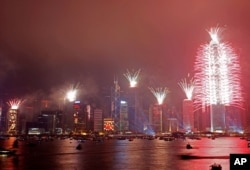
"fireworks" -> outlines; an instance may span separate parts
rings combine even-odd
[[[22,100],[20,99],[11,99],[13,100],[9,100],[7,103],[11,108],[13,110],[17,110],[20,106],[22,102]]]
[[[76,91],[77,93],[76,89],[71,89],[73,90],[68,91],[66,95],[68,100],[71,101],[69,102],[75,101],[76,97]]]
[[[161,105],[166,97],[166,96],[168,92],[167,88],[154,88],[156,89],[152,88],[149,88],[150,90],[156,98],[159,105]]]
[[[194,88],[195,88],[195,81],[193,79],[192,77],[188,83],[186,79],[184,79],[180,82],[178,83],[179,85],[185,93],[186,96],[188,100],[192,100]]]
[[[240,67],[238,57],[228,43],[221,42],[218,35],[221,31],[221,28],[210,28],[209,32],[211,39],[210,43],[201,46],[201,48],[196,58],[195,67],[195,83],[196,87],[195,92],[195,102],[200,105],[205,106],[216,104],[229,105],[234,105],[239,106],[242,102],[242,98],[240,80]]]
[[[139,70],[130,72],[129,70],[126,71],[128,72],[123,75],[126,77],[130,84],[130,88],[131,86],[132,88],[137,86],[138,80],[139,79],[140,69]]]
[[[76,86],[72,85],[71,85],[66,94],[66,98],[71,102],[75,101],[76,99],[77,92],[79,85],[79,84],[74,85]]]

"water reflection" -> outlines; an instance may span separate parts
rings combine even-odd
[[[247,141],[236,137],[224,137],[213,140],[206,138],[202,138],[202,140],[185,140],[166,141],[157,139],[153,140],[141,139],[134,139],[133,141],[112,139],[101,142],[87,141],[81,144],[83,149],[77,150],[76,147],[79,143],[79,141],[67,139],[63,140],[56,139],[52,141],[44,141],[32,147],[27,145],[26,141],[22,141],[18,143],[16,156],[1,156],[0,161],[1,169],[5,170],[26,169],[67,170],[71,169],[75,170],[90,169],[106,169],[110,170],[123,169],[160,169],[183,170],[195,170],[208,169],[211,164],[216,163],[221,164],[223,170],[229,170],[229,158],[224,158],[222,159],[218,156],[229,156],[230,153],[250,153],[250,148],[247,147]],[[211,159],[188,159],[186,160],[180,159],[180,155],[211,156]],[[13,148],[14,137],[9,139],[0,141],[1,146],[8,148]],[[195,149],[186,149],[186,144],[190,143]]]

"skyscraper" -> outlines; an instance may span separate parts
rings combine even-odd
[[[219,34],[223,31],[219,28],[212,28],[208,31],[212,40],[209,43],[202,45],[200,49],[196,58],[194,71],[196,72],[194,76],[196,85],[195,94],[195,102],[196,106],[202,108],[203,111],[208,111],[210,115],[210,131],[222,131],[226,130],[225,115],[226,110],[224,106],[241,107],[242,99],[241,87],[240,78],[240,67],[238,57],[235,53],[231,47],[229,43],[221,42],[219,38]]]

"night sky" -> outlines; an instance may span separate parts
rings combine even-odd
[[[250,62],[250,0],[136,0],[102,0],[80,1],[49,0],[35,1],[8,1],[0,0],[0,93],[23,95],[40,90],[49,93],[54,89],[62,84],[80,82],[86,88],[95,86],[96,88],[109,87],[113,84],[114,75],[118,76],[121,86],[129,86],[123,74],[128,69],[141,69],[141,80],[150,85],[166,86],[173,92],[181,90],[177,83],[189,73],[192,74],[195,57],[199,46],[210,41],[209,35],[206,31],[211,27],[220,26],[226,28],[222,35],[222,40],[230,42],[239,56],[242,64],[242,79],[245,93],[248,94],[250,73],[248,69]]]

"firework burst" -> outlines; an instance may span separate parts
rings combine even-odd
[[[75,101],[77,92],[77,89],[71,89],[66,93],[66,97],[70,102]]]
[[[166,97],[167,93],[169,92],[165,86],[165,88],[159,87],[161,88],[154,88],[156,89],[149,87],[149,89],[153,94],[156,98],[159,105],[161,105]]]
[[[78,83],[74,85],[72,83],[69,87],[69,88],[66,89],[64,93],[66,93],[66,99],[71,102],[75,101],[76,99],[77,93],[80,86],[80,84]]]
[[[186,79],[182,79],[181,82],[178,83],[180,87],[181,87],[185,94],[187,99],[190,100],[192,100],[194,90],[195,86],[195,82],[192,77],[189,81],[189,83]]]
[[[11,109],[15,110],[19,109],[20,105],[21,105],[22,101],[21,99],[12,99],[7,102],[7,103],[10,107]]]
[[[131,86],[132,88],[137,86],[140,72],[140,69],[136,71],[131,71],[131,73],[128,69],[127,71],[128,72],[123,75],[126,77],[130,84],[130,88]]]
[[[201,47],[196,58],[195,67],[195,96],[195,102],[196,104],[204,106],[220,104],[225,105],[232,105],[240,107],[242,103],[242,95],[240,81],[240,67],[238,57],[228,43],[221,42],[219,36],[222,30],[219,28],[212,28],[207,32],[209,32],[211,39],[210,43],[201,46]]]

